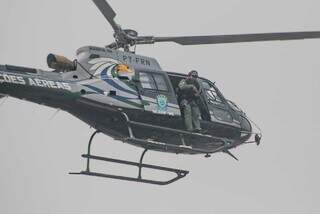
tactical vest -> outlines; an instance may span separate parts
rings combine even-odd
[[[181,100],[184,99],[188,100],[189,102],[196,99],[195,95],[193,90],[179,90],[179,95]],[[186,84],[195,86],[198,90],[200,90],[200,86],[198,81],[194,79],[186,79]]]

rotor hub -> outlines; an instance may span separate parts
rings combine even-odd
[[[120,30],[115,32],[114,35],[114,37],[116,42],[114,45],[114,43],[108,46],[114,48],[123,48],[127,51],[129,47],[132,46],[136,45],[136,43],[139,37],[138,36],[138,32],[134,30],[130,29],[123,29],[125,30],[120,29]]]
[[[122,31],[126,34],[127,38],[134,40],[136,40],[138,37],[138,32],[134,30],[130,29],[125,29]]]

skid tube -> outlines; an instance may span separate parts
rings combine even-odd
[[[91,176],[108,178],[120,180],[130,181],[144,183],[159,185],[167,185],[172,183],[186,176],[189,172],[189,171],[171,168],[154,165],[146,164],[143,163],[143,159],[148,149],[145,149],[141,155],[139,162],[133,162],[125,160],[116,159],[105,157],[91,155],[91,147],[93,139],[100,131],[98,130],[91,135],[88,146],[87,154],[83,154],[82,157],[87,159],[86,170],[79,172],[74,172],[68,173],[74,175],[86,175]],[[94,172],[90,171],[90,160],[95,160],[108,162],[120,164],[125,165],[138,167],[138,177],[132,177],[124,176]],[[162,171],[168,172],[177,174],[176,176],[169,180],[163,181],[154,180],[150,179],[146,179],[142,178],[142,169],[145,168]]]

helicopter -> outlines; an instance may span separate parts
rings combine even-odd
[[[200,122],[204,133],[193,132],[187,131],[184,125],[183,110],[180,105],[178,89],[179,82],[183,79],[188,78],[186,74],[163,70],[155,58],[136,54],[136,46],[152,44],[160,42],[172,42],[182,45],[203,45],[229,43],[308,39],[320,38],[320,31],[271,33],[228,35],[165,37],[145,36],[140,36],[137,31],[130,29],[124,29],[115,21],[116,13],[106,0],[93,0],[93,2],[111,25],[115,41],[104,47],[87,46],[79,48],[76,53],[76,60],[70,60],[63,56],[52,54],[47,55],[47,63],[50,70],[44,70],[11,65],[0,65],[0,98],[9,96],[58,109],[68,112],[95,129],[88,142],[87,153],[81,156],[87,160],[85,170],[69,174],[94,176],[106,178],[161,185],[166,185],[177,181],[187,176],[190,171],[143,163],[143,159],[148,150],[176,154],[203,155],[207,158],[215,153],[222,152],[237,160],[230,150],[245,144],[260,144],[262,137],[261,130],[236,103],[226,98],[215,83],[203,77],[199,77],[201,88],[201,115]],[[98,133],[102,133],[118,141],[142,148],[143,151],[138,162],[93,155],[91,151],[94,138]],[[92,160],[131,166],[138,168],[137,176],[133,177],[96,172],[91,169]],[[172,173],[174,176],[168,180],[143,179],[142,172],[144,168]]]

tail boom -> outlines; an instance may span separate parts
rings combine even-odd
[[[44,75],[40,74],[45,71],[34,69],[15,66],[5,65],[0,65],[0,97],[8,95],[17,98],[26,100],[40,104],[45,104],[52,107],[56,107],[60,108],[61,101],[66,99],[66,98],[70,99],[70,95],[75,95],[72,92],[72,83],[63,81],[60,74],[57,73],[48,75]]]

